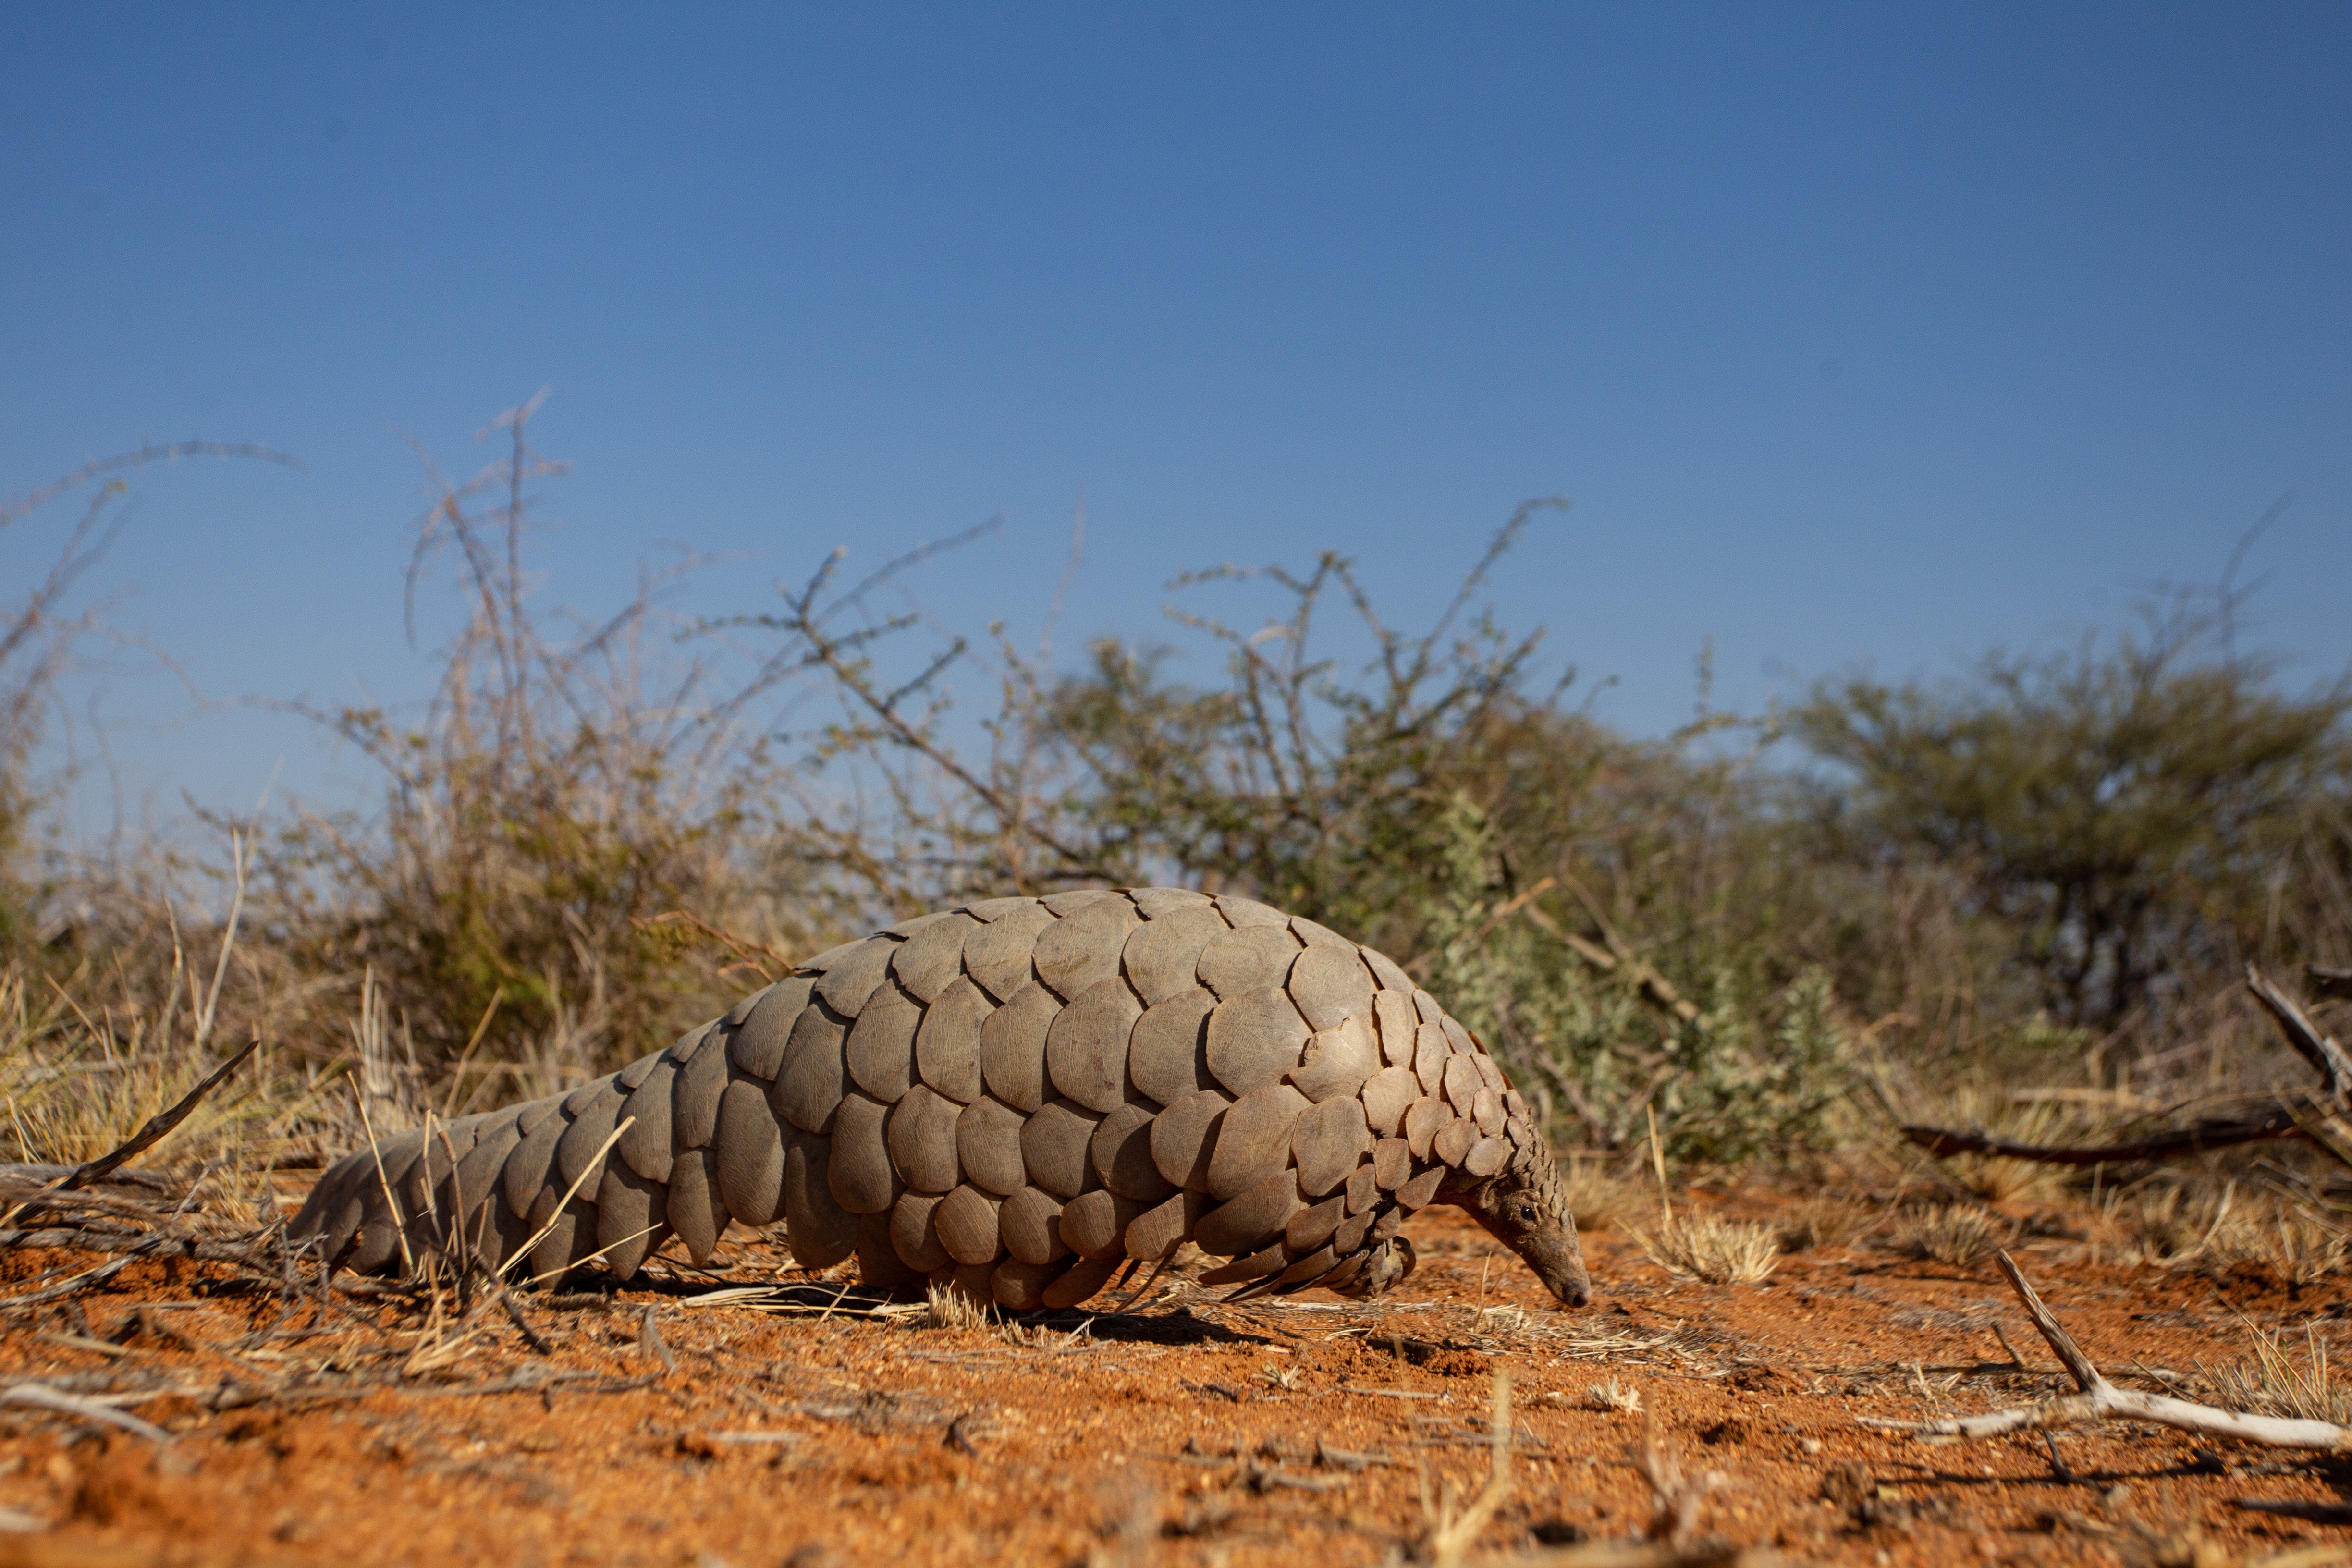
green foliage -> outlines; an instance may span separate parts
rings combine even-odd
[[[1449,882],[1431,908],[1428,981],[1530,1086],[1555,1130],[1598,1147],[1623,1147],[1636,1141],[1645,1109],[1656,1111],[1677,1157],[1728,1161],[1782,1155],[1823,1142],[1832,1127],[1826,1113],[1852,1085],[1853,1056],[1827,973],[1814,965],[1776,989],[1759,967],[1716,963],[1705,974],[1706,1006],[1659,1007],[1630,975],[1601,971],[1554,920],[1497,920],[1493,881],[1500,847],[1493,822],[1469,800],[1456,796],[1445,821],[1454,833],[1444,861]]]
[[[2340,873],[2349,753],[2342,721],[2352,709],[2352,682],[2340,681],[2302,698],[2278,692],[2269,663],[2229,657],[2212,639],[2213,622],[2176,616],[2053,656],[1990,655],[1967,682],[1892,687],[1861,679],[1822,688],[1797,717],[1797,731],[1817,753],[1851,769],[1853,852],[1929,861],[1965,877],[1979,907],[2011,934],[2012,958],[2035,978],[2042,1003],[2063,1021],[2109,1031],[2258,952],[2284,918],[2307,941],[2315,889],[2301,858],[2315,849]]]

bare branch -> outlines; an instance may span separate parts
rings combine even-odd
[[[2260,1118],[2202,1121],[2176,1131],[2136,1142],[2094,1146],[2060,1146],[2023,1143],[1982,1133],[1907,1124],[1899,1127],[1903,1137],[1935,1156],[1972,1153],[2041,1163],[2078,1166],[2164,1160],[2256,1142],[2308,1137],[2290,1107],[2284,1106]]]
[[[2290,1045],[2321,1073],[2326,1095],[2340,1106],[2352,1097],[2352,1058],[2331,1037],[2320,1034],[2300,1008],[2251,963],[2246,967],[2246,987],[2274,1020]]]
[[[152,464],[198,456],[250,458],[298,469],[303,466],[299,459],[272,448],[250,443],[226,443],[195,439],[152,445],[92,461],[48,485],[12,500],[0,503],[0,529],[24,519],[55,498],[95,479]]]

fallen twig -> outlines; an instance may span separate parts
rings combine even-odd
[[[533,1352],[542,1356],[551,1353],[553,1344],[538,1331],[530,1321],[511,1289],[493,1275],[488,1277],[488,1283],[495,1288],[496,1299],[509,1321]]]
[[[68,1249],[142,1257],[188,1258],[203,1261],[252,1262],[254,1246],[250,1239],[210,1240],[176,1236],[61,1227],[37,1230],[0,1229],[0,1248],[17,1247]]]
[[[110,1425],[158,1444],[167,1444],[172,1436],[159,1426],[100,1402],[70,1395],[39,1383],[16,1384],[0,1393],[0,1403],[33,1406]]]
[[[80,1167],[44,1163],[0,1162],[0,1182],[22,1183],[42,1185],[57,1182]],[[119,1170],[102,1178],[109,1184],[140,1187],[162,1195],[176,1190],[176,1184],[166,1176],[152,1172]]]
[[[2290,1045],[2322,1075],[2326,1096],[2340,1108],[2352,1100],[2352,1058],[2331,1037],[2322,1035],[2294,1003],[2282,992],[2251,962],[2246,967],[2245,983],[2250,993],[2271,1016]]]
[[[1370,1466],[1393,1466],[1398,1462],[1382,1451],[1358,1452],[1332,1447],[1319,1435],[1316,1441],[1314,1457],[1318,1465],[1351,1471],[1360,1471]]]
[[[1909,1124],[1898,1128],[1905,1139],[1938,1158],[1957,1153],[1971,1153],[2040,1163],[2081,1166],[2158,1161],[2256,1142],[2308,1137],[2292,1105],[2284,1104],[2260,1117],[2206,1121],[2137,1142],[2104,1145],[2062,1146],[2024,1143],[1983,1133]]]
[[[2340,1524],[2352,1523],[2352,1505],[2338,1502],[2269,1500],[2240,1498],[2232,1500],[2232,1506],[2242,1510],[2323,1523]]]
[[[2031,1321],[2077,1384],[2079,1393],[1977,1415],[1914,1423],[1863,1416],[1861,1425],[1921,1436],[1976,1438],[2112,1419],[2138,1420],[2263,1446],[2332,1452],[2352,1449],[2352,1430],[2324,1421],[2251,1415],[2170,1397],[2123,1389],[2106,1380],[2045,1306],[2005,1250],[1996,1259]]]
[[[664,1342],[658,1331],[656,1321],[656,1305],[649,1302],[643,1309],[640,1322],[640,1348],[658,1361],[667,1373],[674,1374],[679,1370],[677,1359]]]
[[[528,1370],[502,1379],[467,1384],[398,1386],[389,1390],[418,1396],[455,1397],[549,1391],[560,1388],[575,1393],[607,1394],[636,1391],[654,1386],[664,1373],[653,1373],[633,1378],[615,1378],[587,1371],[535,1372]]]
[[[1307,1475],[1288,1470],[1278,1465],[1268,1467],[1253,1463],[1245,1466],[1241,1483],[1259,1494],[1282,1489],[1318,1492],[1337,1491],[1349,1484],[1347,1477]]]
[[[130,1257],[122,1257],[83,1271],[49,1286],[0,1300],[0,1310],[16,1310],[60,1300],[109,1279],[134,1260]]]

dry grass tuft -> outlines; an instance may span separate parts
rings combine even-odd
[[[1984,1209],[1969,1205],[1937,1205],[1910,1212],[1898,1226],[1897,1241],[1901,1249],[1911,1256],[1958,1267],[1972,1265],[1998,1248],[2001,1226],[1998,1217]]]
[[[2249,1321],[2244,1325],[2254,1357],[2251,1363],[2240,1361],[2208,1373],[2221,1404],[2245,1414],[2321,1421],[2337,1425],[2352,1424],[2352,1388],[2330,1367],[2326,1348],[2312,1325],[2305,1324],[2304,1352],[2299,1359],[2290,1351],[2283,1331],[2264,1331]]]
[[[957,1289],[932,1284],[927,1289],[927,1310],[919,1326],[929,1329],[979,1330],[989,1328],[993,1321],[991,1309]]]
[[[1633,1228],[1632,1233],[1652,1259],[1677,1278],[1716,1284],[1748,1284],[1766,1279],[1779,1264],[1780,1250],[1778,1235],[1769,1226],[1703,1215],[1665,1219],[1654,1235]]]
[[[2241,1230],[2225,1226],[2219,1244],[2225,1258],[2263,1267],[2281,1279],[2297,1285],[2308,1284],[2344,1269],[2352,1257],[2352,1246],[2345,1231],[2306,1215],[2282,1209],[2265,1217],[2249,1220]]]
[[[2251,1265],[2291,1284],[2308,1284],[2343,1269],[2352,1258],[2352,1241],[2344,1230],[2273,1198],[2242,1198],[2232,1183],[2217,1193],[2197,1192],[2183,1183],[2144,1196],[2121,1216],[2147,1265],[2168,1269],[2195,1268],[2218,1271]]]
[[[2116,1218],[2136,1245],[2140,1261],[2154,1267],[2168,1268],[2186,1267],[2204,1256],[2236,1200],[2234,1184],[2217,1193],[2196,1194],[2186,1184],[2174,1184],[2137,1194],[2135,1198],[2116,1204]]]
[[[1878,1217],[1874,1206],[1859,1200],[1832,1196],[1818,1196],[1805,1200],[1779,1228],[1781,1249],[1790,1253],[1850,1245],[1871,1228]]]
[[[167,1167],[192,1177],[190,1207],[222,1224],[257,1227],[278,1215],[266,1168],[288,1151],[289,1124],[331,1121],[339,1114],[321,1079],[302,1073],[264,1029],[268,1003],[230,1023],[223,1004],[252,1005],[229,982],[250,974],[237,940],[248,845],[241,837],[234,844],[238,894],[212,953],[189,952],[169,907],[138,946],[104,968],[84,963],[63,973],[0,968],[0,1103],[7,1107],[0,1158],[37,1165],[77,1165],[116,1151],[236,1051],[223,1045],[241,1025],[247,1041],[261,1040],[252,1058],[137,1161],[145,1168]]]
[[[2062,1194],[2067,1173],[2064,1168],[2031,1162],[1962,1154],[1948,1161],[1952,1176],[1965,1191],[1989,1203],[2000,1204],[2021,1201],[2050,1202]]]

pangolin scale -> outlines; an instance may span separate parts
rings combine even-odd
[[[1097,1294],[1130,1261],[1160,1262],[1188,1240],[1227,1260],[1201,1278],[1257,1295],[1318,1287],[1369,1297],[1405,1278],[1414,1260],[1402,1221],[1432,1202],[1460,1205],[1525,1260],[1559,1300],[1582,1305],[1589,1285],[1562,1184],[1529,1109],[1481,1043],[1384,955],[1255,900],[1168,888],[996,899],[918,918],[819,955],[662,1051],[558,1096],[400,1134],[331,1165],[291,1225],[291,1238],[358,1272],[385,1271],[461,1245],[512,1278],[546,1281],[593,1264],[625,1279],[671,1238],[700,1264],[731,1219],[756,1227],[782,1221],[796,1261],[818,1268],[854,1256],[863,1281],[888,1290],[941,1284],[1016,1309],[1072,1306]]]

